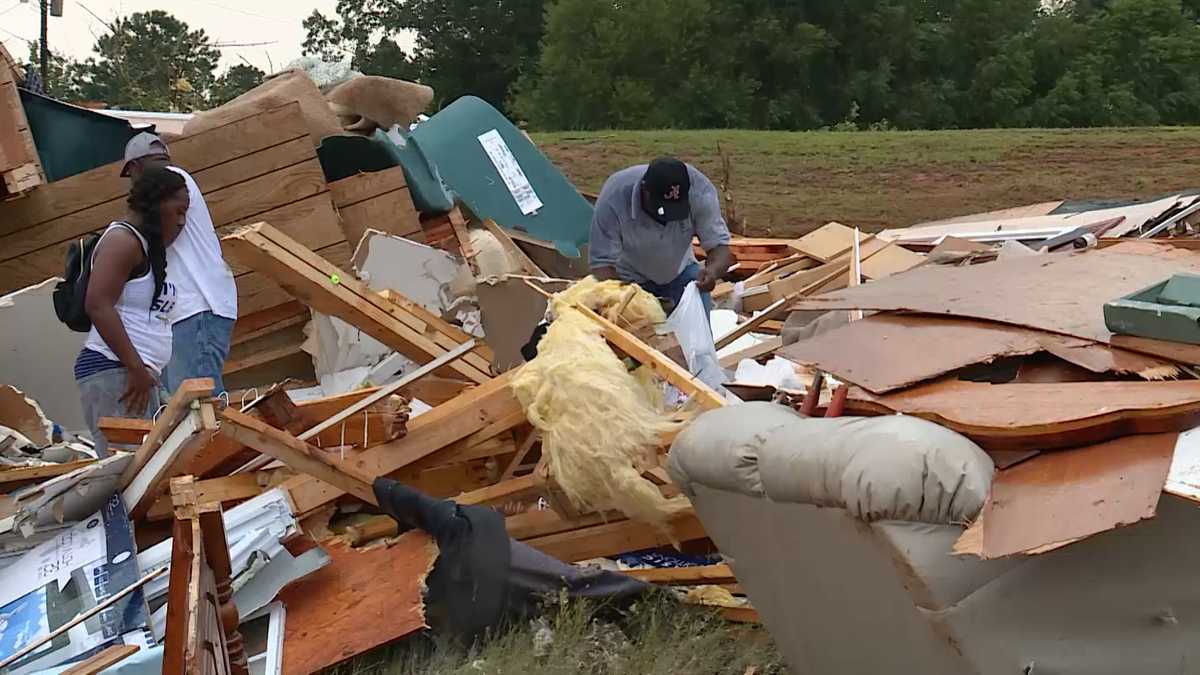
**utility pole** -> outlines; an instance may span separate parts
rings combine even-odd
[[[40,0],[40,73],[43,87],[48,87],[48,82],[49,55],[48,42],[48,34],[49,0]]]

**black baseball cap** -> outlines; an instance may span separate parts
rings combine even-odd
[[[674,157],[660,157],[650,163],[642,179],[642,185],[646,188],[651,215],[670,221],[685,220],[690,214],[689,192],[690,188],[690,177],[686,164]]]

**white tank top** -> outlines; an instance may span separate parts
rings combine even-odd
[[[171,357],[172,345],[172,335],[170,313],[175,303],[176,293],[174,285],[167,280],[157,299],[153,298],[155,284],[152,269],[143,275],[127,281],[115,307],[129,338],[144,364],[156,373],[161,373]],[[88,335],[84,347],[99,353],[112,360],[120,361],[93,326]],[[125,223],[113,222],[101,236],[101,240],[117,227],[135,233],[148,259],[148,243],[136,229]],[[95,251],[100,246],[98,241],[93,251],[93,263]]]

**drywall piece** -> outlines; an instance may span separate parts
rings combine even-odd
[[[1103,382],[992,384],[956,381],[947,379],[877,397],[857,388],[851,388],[846,408],[847,414],[885,414],[893,412],[922,417],[963,434],[988,449],[1049,449],[1103,442],[1123,435],[1180,432],[1200,424],[1200,381],[1138,382],[1117,381]]]
[[[53,422],[47,418],[36,401],[24,395],[22,391],[12,386],[0,386],[0,425],[19,432],[38,447],[44,447],[52,443],[53,429]]]
[[[86,335],[68,330],[56,317],[51,298],[57,279],[49,279],[39,284],[0,297],[0,323],[3,327],[4,338],[0,343],[0,382],[18,388],[26,397],[37,401],[44,414],[70,432],[87,434],[71,365],[80,351]],[[60,364],[54,368],[46,364]]]
[[[1096,445],[1044,453],[996,474],[981,515],[983,521],[982,558],[992,559],[1020,553],[1039,553],[1092,535],[1153,517],[1171,465],[1178,433],[1132,435]]]
[[[522,276],[511,275],[481,280],[475,287],[482,315],[485,340],[495,354],[493,365],[498,372],[505,372],[525,362],[520,349],[529,342],[537,326],[544,318],[547,306],[546,296],[529,286],[531,282],[551,294],[564,291],[571,283],[561,280],[546,281]]]
[[[1130,350],[1200,365],[1200,346],[1112,335],[1104,323],[1103,304],[1134,292],[1181,272],[1200,273],[1200,254],[1147,242],[1128,242],[1103,249],[1012,259],[962,268],[927,266],[869,284],[795,301],[796,310],[869,309],[919,312],[991,320],[1113,344]]]
[[[390,235],[374,230],[368,230],[355,253],[352,263],[356,273],[373,291],[395,290],[439,316],[449,309],[453,301],[449,288],[466,265],[444,251],[402,237]]]

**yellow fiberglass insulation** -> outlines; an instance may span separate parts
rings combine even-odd
[[[589,276],[556,296],[551,303],[555,317],[538,346],[538,356],[519,370],[513,382],[514,391],[532,425],[542,433],[542,450],[553,478],[578,509],[619,510],[629,517],[665,528],[669,519],[687,506],[686,498],[665,499],[654,484],[641,476],[643,471],[657,465],[654,460],[662,435],[678,426],[664,412],[658,388],[646,386],[646,379],[630,373],[605,340],[601,327],[573,307],[577,302],[606,315],[620,305],[629,286],[614,282],[598,282]],[[664,315],[656,299],[639,288],[621,316],[633,321],[639,318],[661,321]]]

